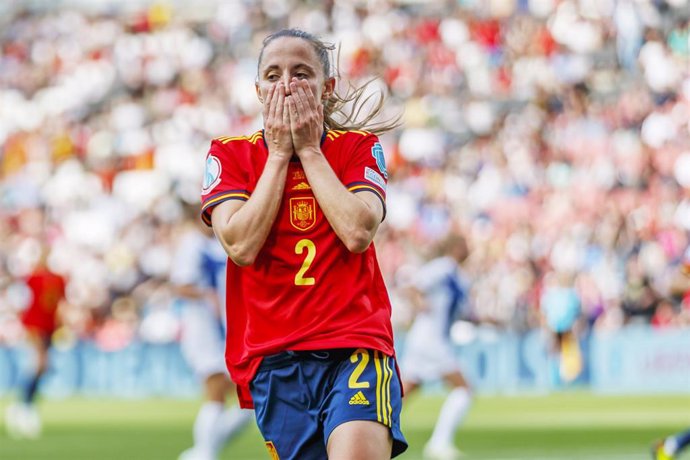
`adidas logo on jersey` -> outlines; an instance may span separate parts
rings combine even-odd
[[[311,189],[311,187],[305,182],[300,182],[300,183],[292,187],[292,190],[304,190]]]
[[[349,403],[351,405],[368,405],[370,404],[362,392],[363,391],[358,391],[355,395],[350,398]]]

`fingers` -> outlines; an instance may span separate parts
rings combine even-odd
[[[294,137],[294,132],[300,124],[300,114],[297,107],[296,101],[296,97],[294,93],[290,94],[286,99],[287,110],[289,114],[289,122],[291,130]]]
[[[273,95],[276,85],[272,85],[271,88],[270,86],[263,102],[263,113],[264,119],[265,121],[269,119],[270,115],[271,107],[272,107],[271,103],[273,100]]]
[[[289,158],[292,154],[294,150],[290,121],[290,115],[287,103],[288,98],[285,84],[279,82],[266,89],[266,96],[264,102],[264,132],[266,142],[269,147],[269,151],[285,158]]]
[[[318,146],[323,132],[323,105],[316,99],[308,82],[294,78],[286,85],[282,82],[271,86],[267,91],[264,106],[264,126],[268,142],[281,151],[287,149],[298,152],[309,146]]]
[[[298,104],[302,96],[299,92],[299,80],[293,78],[290,83],[291,93],[292,99],[296,106],[299,112],[300,110],[301,113],[302,104]]]
[[[275,122],[281,121],[285,124],[286,119],[285,118],[285,106],[284,102],[285,98],[285,88],[283,84],[279,83],[277,87],[276,107],[274,117]]]
[[[307,107],[311,110],[317,111],[317,103],[316,98],[311,89],[308,83],[304,81],[298,81],[296,89],[302,100],[305,107]]]
[[[295,122],[298,126],[302,126],[306,122],[308,118],[308,114],[304,111],[304,104],[302,103],[302,99],[299,94],[293,93],[290,96],[290,120]]]
[[[318,124],[320,128],[323,123],[323,105],[317,99],[308,83],[294,78],[290,83],[291,95],[294,101],[298,114],[300,114],[300,122],[308,124]]]
[[[285,98],[286,104],[290,119],[290,126],[293,142],[293,146],[298,156],[303,152],[313,151],[314,149],[318,151],[323,132],[323,110],[321,105],[316,101],[310,88],[307,82],[294,80],[290,84],[290,88],[291,94]]]
[[[268,119],[273,123],[275,119],[277,107],[277,89],[278,85],[274,84],[271,88],[269,92],[269,115]]]
[[[288,103],[290,96],[286,95],[285,87],[282,85],[282,96],[281,100],[282,110],[281,115],[282,113],[282,122],[283,126],[290,127],[290,115]]]
[[[288,113],[285,107],[285,100],[286,94],[285,87],[281,82],[273,85],[268,89],[264,105],[264,127],[270,131],[273,135],[273,129],[280,129],[280,125],[285,126],[289,125]]]
[[[300,112],[304,112],[306,110],[316,110],[316,105],[313,94],[307,83],[293,78],[290,84],[291,92],[296,98],[297,107]]]

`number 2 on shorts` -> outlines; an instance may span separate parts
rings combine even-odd
[[[371,384],[367,381],[361,382],[358,380],[366,368],[370,358],[368,350],[364,349],[357,349],[350,357],[350,361],[357,364],[349,378],[348,383],[349,388],[356,389],[369,388]]]

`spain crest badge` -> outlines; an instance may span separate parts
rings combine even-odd
[[[314,197],[299,197],[295,198],[290,198],[290,222],[293,227],[301,231],[305,231],[310,229],[316,224],[316,203]]]

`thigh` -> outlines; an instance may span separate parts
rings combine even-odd
[[[390,429],[386,426],[378,422],[363,420],[344,422],[338,426],[332,431],[328,441],[327,448],[329,460],[387,460],[391,458],[393,441]]]
[[[310,363],[300,362],[293,362],[279,369],[259,370],[251,383],[250,389],[254,403],[257,424],[266,444],[272,459],[289,460],[295,459],[314,460],[326,459],[327,455],[322,431],[319,422],[318,405],[314,403],[314,396],[310,388],[320,387],[321,374]],[[305,370],[303,366],[312,367]]]
[[[459,360],[455,355],[451,347],[444,341],[430,339],[426,342],[418,342],[406,349],[402,361],[402,372],[406,381],[411,381],[417,383],[441,379],[447,374],[452,373],[460,372]]]
[[[356,444],[346,447],[339,445],[349,443],[349,435],[367,424],[350,425],[350,422],[361,421],[373,422],[386,428],[386,436],[380,438],[381,442],[390,443],[389,439],[393,440],[392,452],[394,456],[402,452],[408,447],[400,428],[400,415],[402,403],[400,380],[394,358],[372,350],[358,349],[351,354],[350,359],[344,361],[336,368],[331,389],[323,404],[322,413],[324,436],[329,445],[329,449],[340,451],[342,447],[351,451],[351,447],[365,449],[371,447],[366,443]],[[355,454],[352,458],[358,458]]]
[[[29,328],[27,331],[27,339],[35,355],[35,362],[37,372],[44,372],[48,363],[49,351],[52,341],[52,332],[38,328]]]

